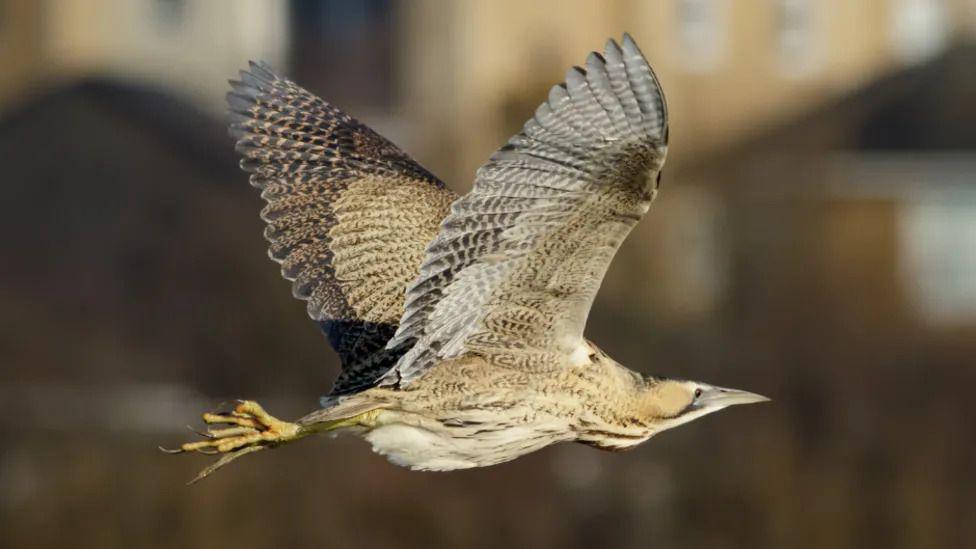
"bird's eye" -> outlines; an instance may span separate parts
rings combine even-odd
[[[699,386],[694,392],[694,398],[697,399],[701,396],[703,392],[701,388]]]

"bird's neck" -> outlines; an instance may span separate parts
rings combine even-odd
[[[578,428],[578,441],[598,448],[615,451],[626,450],[644,441],[654,433],[642,413],[642,400],[644,396],[644,382],[640,375],[622,366],[605,355],[586,372],[585,380],[588,384],[587,391],[592,393],[584,398]]]

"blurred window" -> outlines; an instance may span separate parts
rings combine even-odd
[[[971,192],[969,196],[920,198],[905,206],[901,225],[906,282],[916,306],[924,318],[936,324],[976,323],[976,192]]]
[[[939,53],[946,46],[948,39],[948,31],[947,8],[943,0],[894,0],[891,7],[891,40],[895,55],[906,63],[916,63],[924,61]]]
[[[354,2],[335,0],[316,1],[306,0],[291,0],[291,65],[293,78],[341,108],[368,107],[386,109],[392,107],[395,96],[394,59],[396,32],[396,10],[391,0],[365,0]]]
[[[726,0],[679,0],[677,4],[678,28],[682,68],[690,72],[708,72],[716,69],[720,62],[727,47],[727,36],[728,28]]]
[[[152,0],[153,6],[152,20],[159,30],[171,32],[181,27],[184,21],[186,14],[186,0]]]
[[[972,175],[976,170],[976,156],[966,153],[916,153],[874,152],[835,156],[835,165],[840,183],[830,190],[833,196],[845,200],[890,201],[898,207],[898,275],[906,296],[921,319],[933,325],[976,325],[976,188]]]
[[[812,0],[777,0],[775,6],[776,39],[779,68],[782,74],[792,77],[803,77],[811,75],[818,69],[821,60],[820,49],[821,32],[817,20],[816,3]]]

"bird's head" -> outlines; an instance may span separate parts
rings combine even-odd
[[[675,427],[733,405],[755,403],[768,401],[768,397],[745,391],[713,386],[702,382],[682,380],[662,379],[647,379],[640,398],[640,406],[641,414],[655,433]]]

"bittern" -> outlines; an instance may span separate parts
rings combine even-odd
[[[198,478],[242,455],[324,432],[358,434],[394,463],[419,470],[451,470],[499,464],[558,442],[574,441],[609,450],[629,449],[661,432],[732,405],[768,400],[760,395],[689,380],[641,375],[619,364],[583,336],[585,323],[604,274],[622,241],[648,210],[657,193],[668,144],[668,113],[660,83],[630,35],[625,34],[620,44],[610,39],[602,53],[590,53],[584,67],[572,67],[521,129],[477,171],[472,191],[462,198],[396,146],[339,109],[275,73],[265,64],[252,62],[228,94],[233,136],[252,185],[262,190],[269,253],[341,358],[342,371],[320,408],[293,423],[277,420],[252,401],[242,401],[232,413],[204,414],[204,422],[229,426],[206,431],[204,440],[185,444],[177,451],[225,454]]]

